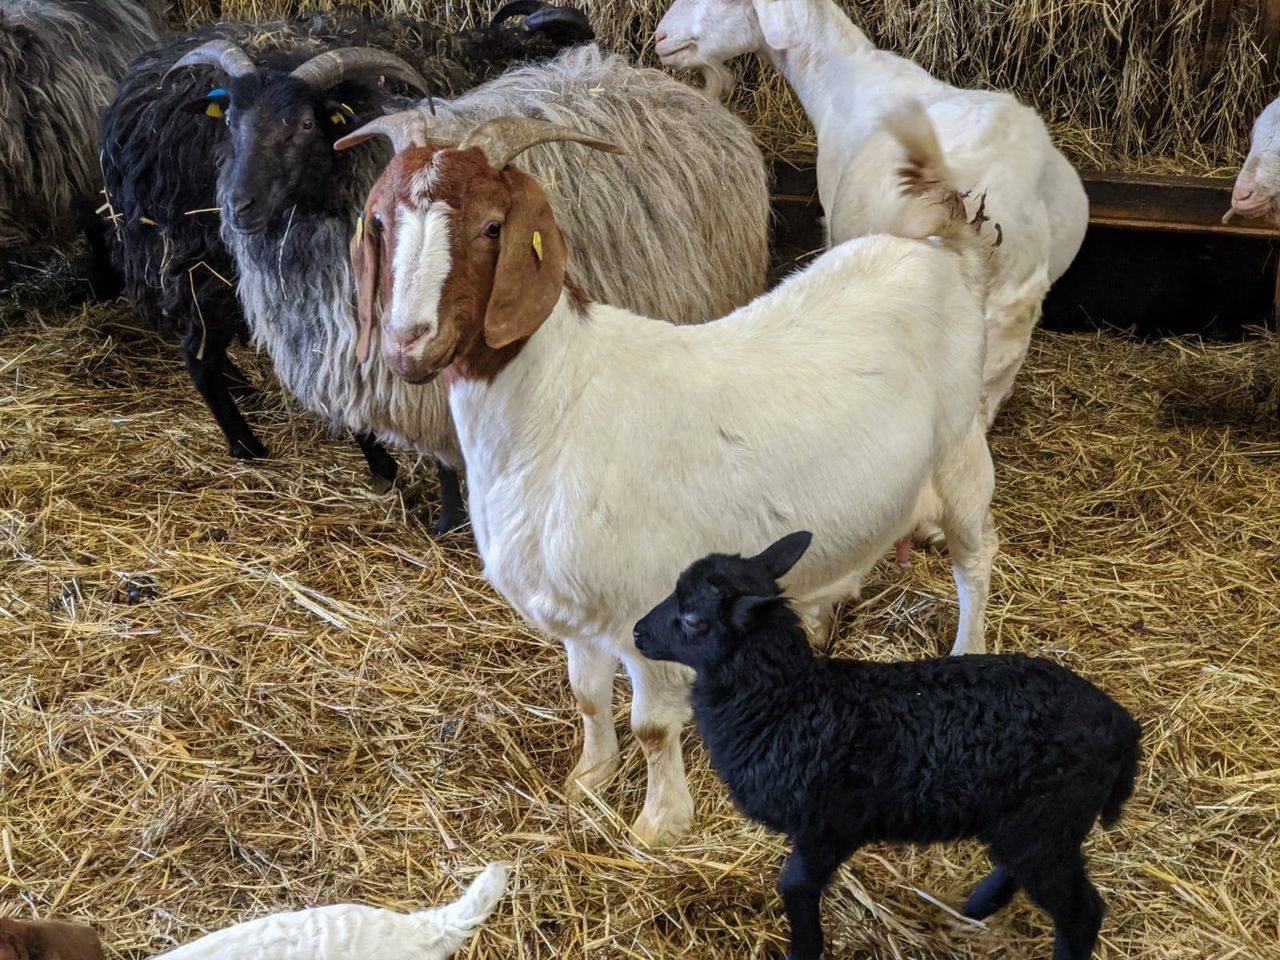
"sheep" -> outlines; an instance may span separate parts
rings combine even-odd
[[[103,952],[97,933],[89,926],[58,921],[28,921],[0,918],[0,960],[103,960]]]
[[[255,960],[349,960],[353,958],[376,958],[380,960],[442,960],[453,955],[491,914],[506,888],[506,864],[490,863],[457,900],[445,906],[404,914],[369,906],[353,904],[329,905],[267,916],[222,929],[163,954],[157,960],[223,960],[234,957],[251,957]]]
[[[678,739],[687,714],[687,673],[639,657],[631,638],[633,622],[666,590],[689,556],[805,523],[824,531],[824,544],[798,572],[792,587],[819,620],[851,593],[885,547],[911,526],[918,492],[931,479],[941,494],[961,607],[955,652],[982,650],[984,612],[997,536],[988,510],[995,480],[979,409],[984,333],[976,269],[984,243],[964,223],[963,203],[942,185],[945,167],[919,107],[914,116],[893,118],[912,160],[903,184],[918,199],[908,218],[917,239],[880,235],[842,244],[755,301],[707,325],[674,326],[613,306],[590,303],[566,272],[567,245],[540,185],[509,162],[529,146],[559,139],[616,151],[589,134],[526,118],[495,118],[470,131],[458,147],[408,147],[391,161],[369,195],[353,250],[365,318],[381,298],[381,353],[392,373],[414,384],[442,373],[467,468],[472,528],[488,580],[530,623],[563,642],[586,739],[568,784],[594,790],[609,778],[618,760],[611,705],[613,673],[621,659],[633,684],[632,727],[648,758],[648,792],[634,832],[643,843],[660,846],[688,832],[693,812]]]
[[[560,144],[530,154],[531,171],[547,188],[581,269],[580,279],[586,292],[675,323],[701,322],[747,302],[763,289],[768,255],[769,194],[763,160],[746,127],[723,108],[657,70],[641,70],[586,45],[545,63],[520,67],[452,101],[374,120],[360,136],[343,138],[337,145],[347,151],[381,131],[397,136],[451,136],[477,122],[507,113],[556,118],[621,142],[629,154],[625,164],[587,164]],[[236,210],[244,183],[259,172],[250,162],[248,178],[237,176],[237,165],[224,169],[218,203],[232,214],[224,220],[223,237],[237,264],[239,298],[256,342],[269,352],[280,380],[306,406],[335,424],[419,450],[456,471],[463,465],[442,385],[414,388],[396,379],[376,356],[369,360],[368,337],[359,338],[350,296],[355,287],[347,252],[362,201],[389,156],[379,143],[353,150],[347,176],[331,183],[326,209],[298,207],[261,230],[245,230]],[[465,513],[454,485],[438,530],[460,523]]]
[[[817,187],[832,243],[875,232],[898,220],[900,199],[893,186],[902,151],[878,121],[909,98],[923,102],[960,184],[977,194],[987,191],[987,214],[1001,225],[1005,241],[990,256],[987,300],[988,347],[984,379],[989,427],[1009,396],[1050,285],[1064,273],[1081,246],[1088,219],[1088,201],[1077,172],[1054,145],[1040,116],[1005,92],[960,89],[940,81],[909,60],[877,48],[832,0],[674,0],[655,30],[655,50],[666,66],[706,69],[713,78],[725,74],[724,61],[750,52],[767,56],[795,90],[817,132]]]
[[[1252,128],[1250,150],[1234,184],[1230,208],[1221,220],[1225,226],[1235,217],[1250,219],[1266,218],[1280,227],[1280,98],[1269,104],[1258,117]]]
[[[1055,960],[1086,960],[1092,952],[1105,907],[1087,875],[1080,847],[1096,820],[1112,825],[1132,791],[1140,754],[1141,728],[1127,711],[1086,680],[1050,660],[1017,655],[961,657],[889,664],[815,657],[779,583],[810,548],[812,533],[801,531],[785,536],[752,557],[711,553],[682,572],[674,591],[635,624],[635,646],[646,658],[693,669],[692,712],[713,766],[743,814],[788,837],[793,847],[778,881],[791,927],[789,960],[817,960],[824,946],[819,911],[820,897],[839,865],[865,844],[879,842],[928,844],[974,837],[987,844],[997,869],[974,891],[963,912],[980,920],[1007,904],[1020,887],[1051,915],[1055,926]]]
[[[231,456],[249,460],[269,453],[242,417],[234,399],[253,390],[226,353],[231,341],[249,336],[235,293],[235,265],[221,237],[217,192],[218,172],[252,171],[253,228],[272,220],[304,219],[309,210],[350,217],[336,201],[350,185],[351,164],[334,156],[331,145],[340,132],[378,114],[389,94],[434,87],[438,93],[475,83],[519,58],[554,54],[568,32],[580,40],[591,36],[589,26],[578,10],[541,8],[520,22],[511,15],[532,10],[530,4],[512,4],[486,29],[447,36],[421,20],[388,17],[376,22],[339,13],[261,25],[227,22],[177,36],[133,63],[103,119],[103,170],[115,224],[113,253],[134,306],[154,326],[176,330],[190,376],[225,435]],[[385,487],[395,479],[396,464],[372,435],[357,437],[377,483]],[[226,86],[205,65],[210,61],[237,76]],[[441,477],[444,491],[456,498],[457,479],[446,468]],[[554,30],[561,39],[547,39],[535,27]],[[387,50],[396,49],[415,60],[410,64]],[[246,122],[224,124],[242,111]],[[229,212],[247,223],[246,210]],[[248,121],[262,121],[261,135]],[[379,45],[373,54],[359,44]]]
[[[152,0],[12,0],[0,8],[0,250],[46,244],[63,245],[83,230],[93,255],[90,278],[95,294],[108,297],[119,290],[109,264],[102,228],[93,212],[100,202],[100,176],[97,157],[99,117],[127,64],[158,36],[163,24],[160,3]]]

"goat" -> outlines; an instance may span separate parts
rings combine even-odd
[[[308,215],[351,216],[342,204],[351,186],[352,164],[333,155],[332,143],[344,131],[379,114],[383,103],[394,92],[454,91],[454,84],[470,85],[524,56],[550,56],[562,42],[545,38],[528,23],[589,39],[589,27],[578,11],[549,8],[518,22],[510,18],[530,5],[512,4],[487,29],[448,36],[419,19],[387,18],[377,23],[336,14],[262,25],[226,22],[179,36],[133,63],[103,119],[103,169],[116,223],[114,253],[134,305],[154,326],[175,328],[189,373],[225,435],[231,456],[249,459],[268,455],[234,402],[252,389],[227,355],[227,346],[248,333],[235,293],[236,267],[219,232],[229,220],[244,229],[264,229],[268,223],[306,220]],[[377,482],[388,486],[395,478],[396,464],[371,433],[359,432],[358,439]],[[220,224],[217,190],[220,167],[224,181],[236,181],[238,194]],[[459,500],[456,474],[445,464],[440,480],[446,500]],[[386,49],[354,46],[363,43],[386,44],[415,59],[412,65]],[[209,63],[233,77],[228,85],[215,82]]]
[[[156,960],[223,960],[234,957],[252,957],[256,960],[349,960],[357,957],[381,960],[444,960],[453,955],[488,917],[506,890],[506,864],[490,863],[458,900],[445,906],[404,914],[370,906],[351,904],[329,905],[262,917],[211,933],[163,954]]]
[[[152,0],[13,0],[0,8],[0,250],[37,245],[66,243],[83,230],[93,256],[90,279],[96,295],[111,296],[120,288],[110,266],[102,226],[94,212],[99,203],[98,118],[114,92],[116,82],[130,61],[158,36],[163,24],[160,4]]]
[[[743,814],[788,837],[793,847],[778,882],[791,926],[790,960],[818,960],[824,945],[819,913],[820,897],[840,864],[868,842],[928,844],[976,837],[988,845],[997,869],[974,891],[963,912],[980,920],[1007,904],[1020,887],[1053,917],[1056,960],[1088,960],[1101,924],[1104,906],[1087,874],[1080,846],[1096,820],[1114,824],[1133,789],[1142,730],[1129,713],[1090,683],[1052,661],[1019,655],[978,656],[887,664],[816,657],[778,583],[806,553],[813,535],[804,530],[782,538],[752,558],[714,554],[692,563],[680,576],[674,591],[635,624],[636,649],[655,661],[683,665],[696,673],[690,697],[694,718],[715,769]]]
[[[1231,199],[1231,207],[1221,220],[1227,225],[1235,217],[1250,219],[1267,218],[1280,227],[1280,98],[1266,107],[1253,124],[1249,153],[1236,178]]]
[[[28,921],[0,918],[0,960],[103,960],[103,953],[97,933],[89,926],[56,921]]]
[[[364,208],[365,232],[352,243],[364,319],[382,297],[382,359],[395,374],[414,384],[429,381],[442,371],[468,472],[471,522],[487,578],[528,621],[564,642],[585,732],[584,749],[569,784],[597,788],[612,774],[618,753],[611,708],[613,674],[621,658],[633,683],[632,725],[649,763],[649,789],[635,832],[647,844],[665,843],[687,832],[693,815],[678,738],[687,713],[687,673],[644,660],[631,643],[632,624],[666,588],[690,555],[809,523],[824,533],[824,545],[799,572],[794,587],[820,619],[851,593],[884,548],[912,524],[918,493],[931,478],[942,495],[961,608],[955,651],[979,651],[996,534],[988,512],[994,477],[979,408],[984,331],[974,266],[982,244],[963,222],[963,204],[941,181],[941,160],[922,115],[896,127],[912,144],[904,184],[918,200],[911,217],[918,235],[941,234],[939,241],[877,235],[841,245],[754,302],[708,325],[675,326],[587,300],[566,273],[567,245],[541,187],[509,161],[532,145],[559,139],[613,152],[616,146],[542,120],[501,118],[479,125],[456,147],[410,147],[397,154],[374,187]]]
[[[1054,145],[1039,115],[1004,92],[959,89],[940,81],[909,60],[877,48],[832,0],[675,0],[655,29],[656,51],[665,65],[705,69],[714,77],[724,74],[724,61],[750,52],[767,56],[797,93],[817,132],[817,187],[832,243],[879,231],[899,220],[901,200],[893,186],[903,151],[879,121],[909,99],[923,103],[959,185],[986,198],[986,213],[1001,225],[1004,241],[990,254],[987,305],[988,347],[984,374],[988,427],[1010,394],[1050,285],[1065,272],[1081,246],[1088,219],[1088,202],[1077,172]]]

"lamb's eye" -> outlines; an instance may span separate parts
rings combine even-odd
[[[484,229],[484,234],[487,238],[496,239],[500,236],[501,230],[501,223],[494,221],[490,221]]]
[[[708,628],[708,624],[706,620],[694,614],[682,614],[680,619],[682,624],[685,629],[692,633],[704,633]]]
[[[315,123],[314,119],[308,118],[303,121],[301,126],[304,131],[311,131],[315,128]]]

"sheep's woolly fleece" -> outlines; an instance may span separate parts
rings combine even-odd
[[[688,841],[658,855],[634,847],[625,829],[639,807],[644,761],[626,732],[622,773],[592,802],[567,804],[558,786],[576,758],[578,723],[559,646],[529,631],[484,583],[467,533],[435,542],[400,495],[371,496],[360,454],[305,418],[289,418],[278,393],[268,391],[250,417],[277,455],[259,464],[232,463],[174,353],[115,310],[0,316],[0,903],[5,913],[93,921],[113,957],[141,958],[228,924],[286,908],[353,900],[405,910],[447,901],[484,861],[512,861],[511,893],[468,948],[472,960],[554,957],[752,958],[779,953],[784,926],[773,883],[783,843],[736,814],[696,743],[689,751],[700,825]],[[1275,548],[1280,478],[1275,339],[1216,346],[1040,333],[994,436],[1002,546],[993,583],[991,648],[1047,655],[1076,669],[1133,710],[1148,732],[1137,791],[1119,826],[1088,841],[1093,876],[1108,904],[1100,960],[1271,960],[1280,923],[1280,743],[1274,697],[1280,686],[1280,565]],[[834,957],[1043,957],[1048,919],[1021,900],[982,930],[952,914],[987,864],[974,844],[920,850],[867,849],[843,867],[825,904]],[[835,651],[883,659],[936,655],[954,626],[953,591],[945,558],[925,554],[905,573],[887,559],[844,615]]]

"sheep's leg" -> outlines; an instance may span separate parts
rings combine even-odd
[[[459,475],[457,471],[437,460],[437,472],[441,495],[441,509],[440,516],[434,529],[437,535],[443,535],[467,522],[467,510],[461,491]]]
[[[182,338],[181,349],[191,380],[203,398],[226,438],[230,455],[239,459],[251,459],[268,456],[268,450],[255,436],[240,412],[228,388],[225,374],[226,340],[210,336],[204,346],[203,354],[199,356],[203,330],[194,323]]]
[[[692,826],[693,802],[687,784],[681,745],[681,732],[690,715],[688,696],[691,671],[673,664],[650,661],[636,655],[624,661],[633,685],[632,728],[644,751],[647,763],[647,789],[643,810],[632,828],[641,843],[654,847],[666,846],[684,836]]]
[[[831,878],[840,865],[857,847],[853,844],[838,844],[825,839],[797,840],[779,875],[778,889],[783,899],[790,927],[790,948],[786,960],[820,960],[824,942],[820,912],[821,897]]]
[[[385,493],[390,490],[396,478],[398,469],[396,461],[372,433],[367,431],[356,434],[356,440],[364,456],[373,479],[371,484],[376,493]]]
[[[116,298],[124,291],[124,277],[115,269],[111,261],[107,236],[108,222],[96,213],[94,201],[81,201],[77,213],[78,221],[83,232],[90,252],[90,284],[93,298],[104,301]]]
[[[242,370],[234,363],[229,354],[224,354],[223,366],[225,376],[227,380],[230,394],[238,402],[244,402],[255,398],[258,393],[257,389]]]
[[[958,447],[943,458],[935,475],[935,483],[942,507],[942,523],[951,556],[960,612],[958,628],[952,654],[985,653],[985,618],[992,568],[999,541],[989,509],[994,487],[994,470],[981,423],[975,418],[968,434]]]
[[[1103,901],[1088,877],[1078,850],[1061,860],[1051,857],[1034,864],[1023,864],[1016,867],[1018,875],[1029,898],[1048,912],[1053,920],[1055,933],[1053,960],[1090,960],[1105,910]]]
[[[968,898],[962,911],[965,916],[975,920],[983,920],[1009,904],[1020,886],[1009,869],[998,864],[990,875],[978,884]]]
[[[618,764],[618,742],[613,720],[612,702],[614,677],[619,660],[614,654],[585,643],[569,641],[565,644],[567,653],[570,685],[578,704],[583,723],[584,737],[582,754],[566,781],[566,793],[579,796],[583,789],[596,790],[613,776]]]

